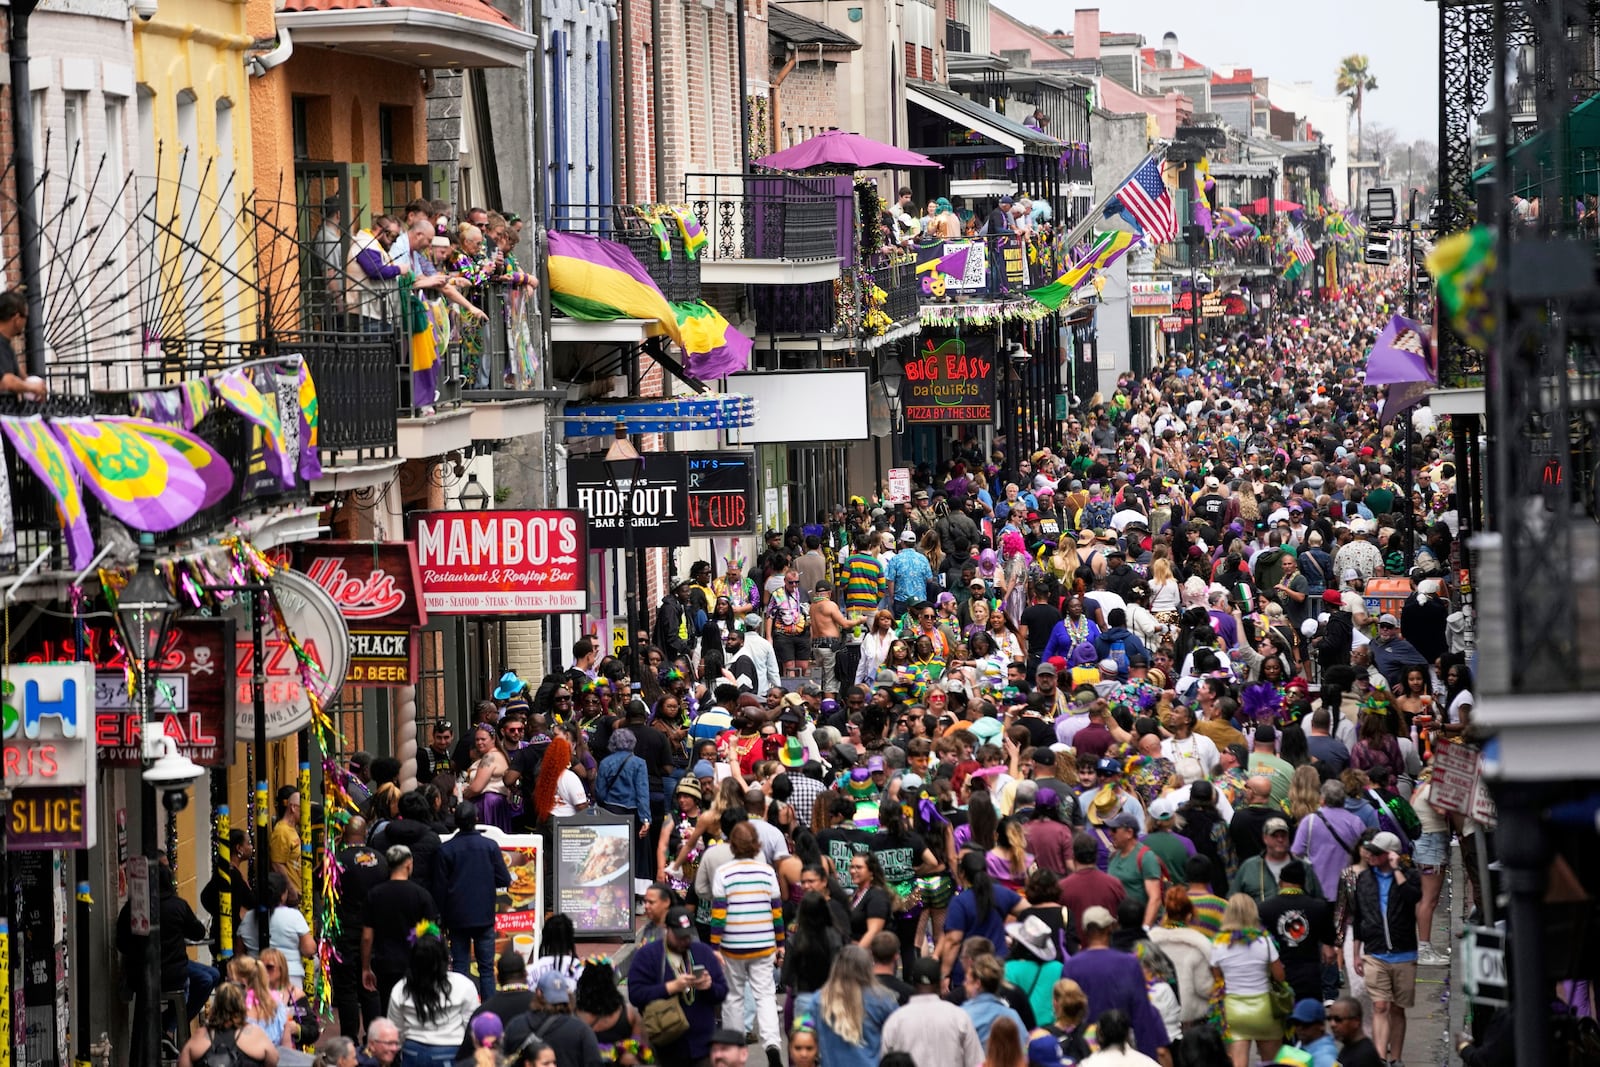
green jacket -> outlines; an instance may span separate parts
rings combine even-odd
[[[1278,894],[1278,882],[1266,864],[1264,855],[1257,855],[1242,862],[1230,886],[1229,894],[1244,893],[1259,903]],[[1305,892],[1310,895],[1323,896],[1320,884],[1310,863],[1303,862],[1306,879]]]

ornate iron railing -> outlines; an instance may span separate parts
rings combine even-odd
[[[713,261],[766,260],[789,261],[815,261],[841,256],[852,235],[853,197],[847,185],[842,192],[834,178],[775,175],[715,174],[702,173],[685,175],[685,198],[709,240],[702,255]]]

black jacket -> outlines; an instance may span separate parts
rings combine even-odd
[[[428,824],[417,820],[396,819],[388,822],[372,836],[368,845],[381,854],[396,843],[406,845],[412,852],[414,864],[411,879],[431,892],[435,885],[436,858],[441,847],[440,835]]]
[[[1414,872],[1404,875],[1404,883],[1398,877],[1389,890],[1387,911],[1381,908],[1377,872],[1370,868],[1358,875],[1352,896],[1352,928],[1365,954],[1416,951],[1418,947],[1415,908],[1421,897],[1421,882]]]
[[[655,643],[674,657],[689,654],[692,649],[694,634],[691,627],[683,627],[684,636],[680,636],[680,624],[684,622],[685,612],[684,607],[674,594],[668,594],[663,600],[658,610],[655,624],[654,639]]]
[[[163,991],[182,990],[187,980],[188,955],[186,940],[203,940],[207,935],[206,928],[196,917],[188,904],[169,885],[163,885],[158,897],[161,961],[160,972]],[[143,966],[146,937],[132,935],[130,906],[125,903],[118,917],[116,935],[117,948],[125,956],[125,973],[134,974]]]
[[[496,890],[511,886],[511,878],[499,845],[475,830],[460,831],[440,848],[435,864],[435,898],[439,903],[443,925],[452,932],[489,928],[494,925]]]
[[[1350,663],[1353,634],[1353,621],[1350,612],[1339,610],[1331,613],[1322,635],[1315,643],[1314,649],[1319,665],[1324,668]]]

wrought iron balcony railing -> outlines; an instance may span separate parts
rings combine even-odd
[[[1020,235],[1008,233],[920,243],[913,250],[916,257],[919,295],[922,302],[949,302],[961,299],[1019,297],[1029,289],[1050,284],[1063,270],[1050,241],[1043,235]],[[931,268],[931,260],[943,260],[947,266],[940,269]]]
[[[850,183],[830,177],[700,173],[685,175],[685,198],[708,240],[701,256],[712,261],[819,261],[837,257],[849,260],[849,245],[853,236],[854,206]]]
[[[915,269],[916,261],[908,257],[904,260],[872,268],[868,273],[874,285],[887,296],[881,309],[886,317],[896,325],[915,319],[919,314],[922,294],[921,281]]]

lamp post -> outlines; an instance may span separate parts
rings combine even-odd
[[[635,557],[631,501],[634,482],[643,475],[644,458],[629,438],[626,423],[616,422],[614,439],[605,454],[604,462],[609,479],[619,495],[620,518],[623,525],[624,547],[624,564],[629,576],[628,614],[629,640],[631,645],[640,623],[638,568]]]
[[[487,510],[491,502],[491,496],[480,482],[476,472],[468,472],[467,482],[457,495],[458,506],[463,510]]]
[[[904,382],[904,369],[897,356],[891,351],[880,361],[878,373],[884,388],[890,416],[890,468],[896,467],[898,459],[898,440],[900,432],[901,392]]]
[[[141,533],[137,568],[117,599],[116,614],[128,661],[135,673],[137,704],[143,725],[148,726],[154,718],[154,672],[164,649],[167,633],[180,607],[155,569],[155,552],[153,536]],[[151,1067],[161,1063],[162,1012],[161,981],[160,879],[158,869],[158,826],[156,789],[147,776],[141,788],[141,829],[143,852],[147,865],[150,899],[143,988],[145,1030],[143,1036],[144,1063]],[[145,770],[153,766],[146,748]]]

